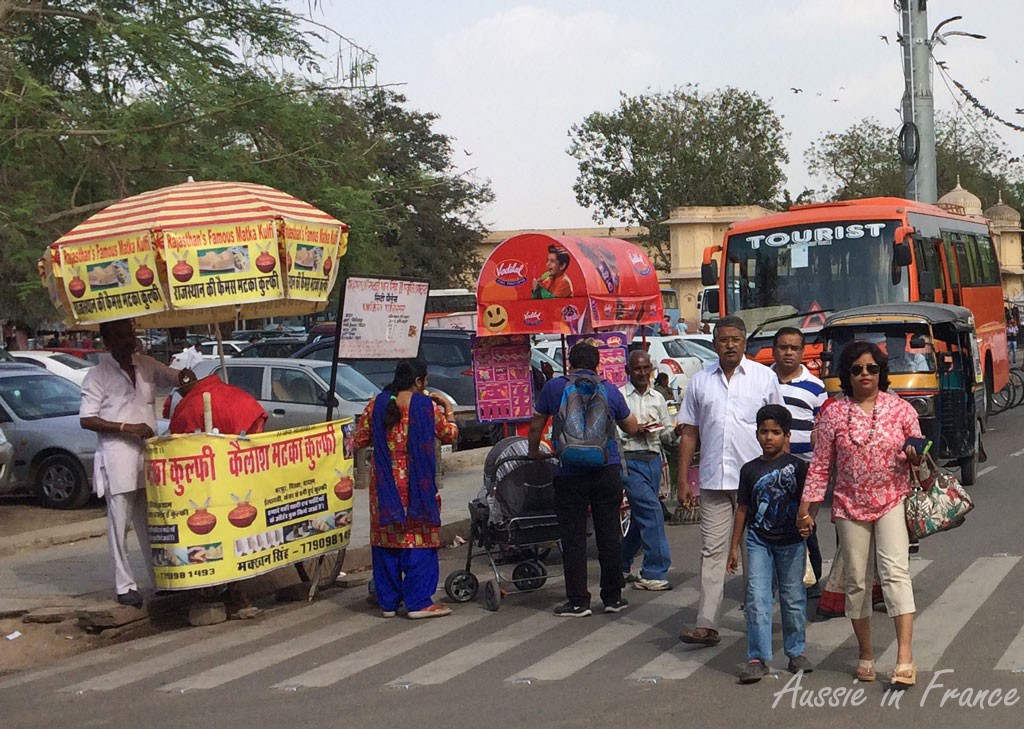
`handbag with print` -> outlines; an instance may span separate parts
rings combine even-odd
[[[948,472],[940,469],[930,456],[925,456],[930,474],[923,484],[916,468],[911,468],[912,489],[905,501],[905,515],[908,532],[912,541],[955,528],[963,524],[966,516],[974,507],[973,500],[954,475]]]

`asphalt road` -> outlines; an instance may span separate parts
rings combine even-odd
[[[554,579],[540,592],[509,595],[496,614],[476,603],[457,605],[453,617],[419,622],[380,619],[361,590],[331,592],[315,604],[271,613],[262,620],[174,632],[78,656],[43,669],[0,679],[3,726],[24,729],[63,727],[378,727],[382,726],[485,727],[495,726],[558,727],[692,726],[733,728],[746,725],[858,727],[906,722],[935,729],[969,726],[1018,727],[1024,714],[1024,570],[1021,534],[1024,412],[1023,408],[992,418],[986,444],[990,458],[975,488],[977,506],[964,528],[926,540],[912,566],[917,604],[915,655],[919,667],[918,686],[900,695],[886,691],[886,683],[856,684],[850,676],[857,655],[847,620],[816,621],[808,626],[808,653],[818,670],[798,678],[786,672],[777,632],[773,675],[754,686],[738,686],[735,675],[744,659],[743,617],[738,608],[741,579],[727,583],[723,644],[713,649],[693,649],[678,642],[677,634],[694,620],[699,536],[695,526],[670,527],[675,590],[662,593],[626,592],[631,607],[623,613],[574,620],[554,618],[549,609],[562,599],[561,583]],[[892,668],[894,654],[892,622],[878,613],[873,621],[879,675]],[[442,566],[442,578],[458,564],[454,554]],[[832,531],[822,515],[820,534]],[[831,540],[825,536],[822,546],[830,557]]]

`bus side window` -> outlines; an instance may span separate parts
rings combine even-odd
[[[914,245],[919,291],[919,300],[924,301],[935,301],[935,289],[942,286],[941,277],[939,273],[934,249],[930,241],[915,238]]]
[[[1001,285],[998,259],[996,253],[992,240],[987,236],[980,236],[977,238],[978,256],[984,285]]]

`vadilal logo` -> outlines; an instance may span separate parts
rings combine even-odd
[[[534,310],[525,312],[523,316],[523,321],[526,326],[539,326],[543,321],[542,312]]]
[[[652,270],[649,260],[644,256],[637,252],[629,252],[629,259],[635,270],[641,275],[645,276],[650,274]]]
[[[513,287],[526,283],[527,279],[523,274],[526,267],[526,263],[513,259],[500,262],[496,266],[496,282],[501,285]]]

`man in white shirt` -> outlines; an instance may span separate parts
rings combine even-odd
[[[676,333],[681,336],[687,334],[688,330],[688,326],[684,318],[681,315],[677,322],[676,327]]]
[[[641,429],[632,437],[619,430],[619,436],[628,472],[623,482],[631,510],[630,526],[622,541],[623,572],[627,582],[632,582],[635,589],[658,591],[672,589],[667,577],[671,562],[668,542],[664,527],[664,515],[659,498],[659,489],[662,472],[662,442],[670,443],[674,436],[665,398],[651,386],[652,365],[649,355],[641,349],[631,352],[628,362],[629,382],[620,389],[633,416],[637,419]],[[639,577],[632,574],[632,562],[642,545],[643,559]]]
[[[201,343],[197,341],[194,345],[185,347],[182,352],[175,356],[169,365],[175,369],[192,369],[202,362],[203,358],[201,350]]]
[[[762,454],[756,438],[756,413],[764,404],[784,404],[776,374],[768,367],[745,358],[746,333],[744,321],[736,316],[726,316],[716,323],[713,342],[720,361],[707,367],[692,378],[677,418],[677,430],[680,436],[678,489],[685,503],[693,505],[686,476],[699,436],[701,444],[700,480],[701,534],[701,588],[695,629],[683,632],[679,638],[685,643],[712,646],[721,642],[717,627],[723,595],[726,566],[741,466]]]
[[[81,427],[98,433],[98,446],[95,458],[93,479],[96,495],[106,498],[108,515],[107,534],[114,575],[117,603],[139,607],[143,604],[127,555],[126,535],[129,523],[134,527],[152,580],[152,556],[148,533],[143,460],[145,441],[155,434],[156,422],[154,408],[155,386],[185,385],[196,378],[190,369],[174,370],[148,356],[136,353],[136,340],[132,319],[100,324],[100,333],[111,356],[103,359],[87,373],[82,386]]]

